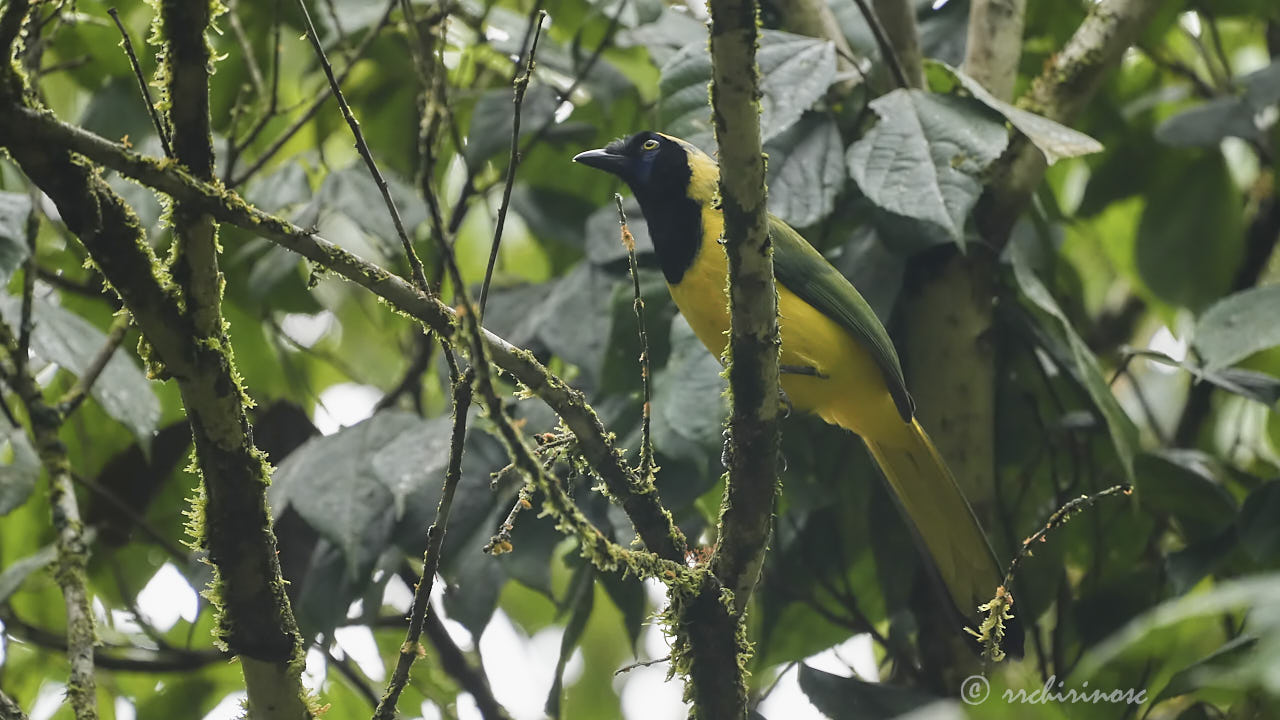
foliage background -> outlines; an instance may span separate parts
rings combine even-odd
[[[1040,621],[1024,659],[993,670],[992,689],[1040,687],[1050,675],[1072,686],[1148,688],[1150,717],[1265,717],[1277,711],[1279,522],[1280,370],[1276,245],[1280,19],[1267,1],[1163,7],[1073,126],[1102,142],[1103,152],[1055,163],[999,259],[996,314],[996,473],[990,497],[978,500],[1002,558],[1066,499],[1132,479],[1135,496],[1101,503],[1050,537],[1025,564],[1013,588],[1023,622]],[[302,633],[330,660],[310,678],[334,719],[370,715],[378,671],[343,658],[335,640],[365,626],[389,664],[403,641],[404,587],[412,587],[440,490],[448,444],[448,377],[433,345],[410,323],[362,291],[235,227],[221,228],[229,335],[255,409],[256,442],[278,467],[270,493],[285,574]],[[710,144],[703,10],[649,0],[540,2],[549,15],[523,112],[522,152],[485,326],[537,355],[584,392],[626,449],[638,447],[641,400],[631,290],[608,179],[569,163],[572,154],[646,127]],[[897,197],[862,191],[866,142],[911,118],[870,102],[894,87],[854,2],[829,5],[862,69],[853,71],[828,43],[788,32],[786,8],[765,3],[760,57],[771,208],[832,258],[899,336],[903,301],[930,280],[910,268],[959,241],[983,251],[966,218],[981,190],[982,170],[1004,150],[1003,118],[966,96],[945,66],[928,66],[929,86],[954,105],[935,125],[919,107],[924,148],[960,154],[924,160]],[[750,616],[754,697],[798,666],[802,692],[830,717],[887,717],[958,690],[959,667],[915,635],[930,622],[912,542],[858,441],[810,417],[784,423],[784,492],[765,575]],[[541,692],[570,665],[558,713],[573,718],[620,716],[622,693],[647,691],[661,667],[612,676],[622,665],[663,655],[650,619],[662,595],[590,567],[545,516],[521,515],[506,556],[482,554],[520,489],[501,448],[477,416],[446,544],[440,609],[452,632],[434,634],[400,707],[411,715],[425,702],[443,717],[475,717],[458,695],[486,669],[490,686]],[[210,574],[181,543],[195,477],[186,470],[190,441],[175,385],[145,379],[130,330],[103,378],[63,430],[93,544],[89,570],[102,647],[99,688],[104,716],[170,717],[201,717],[244,683],[211,644],[208,605],[164,627],[137,615],[141,590],[165,567],[199,590]],[[246,179],[246,173],[328,88],[291,3],[233,3],[218,23],[211,107],[220,176],[261,209],[287,217],[377,264],[408,274],[392,225],[330,99]],[[512,78],[529,33],[532,4],[504,1],[455,5],[446,35],[451,128],[431,184],[449,203],[463,275],[481,279],[509,158]],[[719,502],[723,380],[665,294],[638,208],[628,205],[648,314],[660,496],[691,540],[710,543]],[[53,532],[39,463],[22,429],[6,428],[0,472],[0,620],[4,627],[1,687],[28,709],[65,677],[62,598],[51,572]],[[311,7],[334,65],[352,68],[342,85],[433,277],[441,277],[419,191],[418,92],[398,5],[330,0]],[[160,147],[105,3],[85,0],[60,10],[43,35],[37,87],[57,116],[156,156]],[[34,353],[51,398],[68,389],[105,341],[117,304],[47,203],[38,203]],[[0,159],[0,266],[11,290],[0,309],[11,325],[18,316],[31,196],[16,167]],[[1024,88],[1087,16],[1088,4],[1030,3],[1016,88]],[[535,644],[558,646],[555,671],[477,663],[475,644],[498,610]],[[968,2],[916,5],[923,55],[953,67],[962,63]],[[1131,708],[1006,705],[992,700],[980,706],[936,705],[931,712],[987,717],[1123,717]],[[842,677],[829,652],[821,671],[797,663],[870,631],[880,686]],[[158,250],[171,243],[162,204],[149,190],[113,175],[108,180],[136,208]],[[585,513],[628,545],[630,522],[581,478],[567,477]],[[149,5],[117,5],[150,75]],[[556,419],[542,404],[511,398],[526,433],[552,431]],[[469,656],[462,670],[441,660],[456,642]],[[920,197],[941,190],[953,201],[933,210]],[[760,707],[768,718],[799,712],[776,703]]]

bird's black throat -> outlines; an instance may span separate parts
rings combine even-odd
[[[667,167],[658,167],[649,182],[633,189],[645,218],[660,266],[669,285],[677,285],[692,265],[702,245],[702,222],[700,205],[688,195],[688,189],[691,173],[687,163],[672,163]]]

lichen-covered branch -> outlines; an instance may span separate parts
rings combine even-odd
[[[259,718],[298,718],[310,716],[300,678],[303,646],[285,594],[265,494],[271,470],[253,443],[246,408],[251,403],[240,382],[221,310],[223,278],[219,268],[217,222],[200,204],[175,199],[173,216],[175,241],[171,252],[170,267],[183,317],[182,333],[166,343],[172,350],[156,347],[158,359],[174,370],[193,435],[202,483],[202,520],[192,526],[216,571],[216,602],[220,607],[218,635],[241,660],[251,714]],[[166,95],[164,104],[176,159],[195,177],[207,182],[214,181],[214,159],[209,110],[209,81],[213,54],[206,38],[215,3],[162,0],[158,19],[164,47],[158,74]],[[154,345],[157,334],[174,334],[176,328],[158,328],[139,319],[144,334]],[[190,359],[190,367],[180,369],[170,356],[175,352]],[[134,280],[107,276],[124,297],[124,284]],[[144,258],[135,258],[133,272],[141,271]],[[100,253],[89,247],[91,257],[102,265]]]
[[[779,426],[779,329],[765,191],[765,165],[759,123],[759,74],[755,56],[758,37],[756,3],[752,0],[712,0],[709,4],[711,17],[710,46],[713,64],[711,92],[712,112],[721,168],[720,190],[725,221],[724,244],[728,259],[729,299],[731,319],[727,369],[731,402],[727,452],[729,471],[720,519],[718,544],[710,563],[711,574],[690,594],[672,587],[670,616],[675,634],[673,654],[676,669],[687,677],[686,696],[693,701],[695,718],[745,718],[748,709],[744,667],[749,652],[743,615],[762,566],[771,530],[773,509],[778,489]]]
[[[1142,29],[1163,4],[1160,0],[1103,0],[1090,7],[1090,13],[1063,48],[1054,55],[1019,103],[1021,107],[1068,126],[1093,97],[1106,74],[1117,65],[1125,49],[1134,43]],[[1042,153],[1023,137],[1017,135],[1011,142],[989,188],[989,196],[979,208],[978,223],[984,237],[998,248],[1007,242],[1010,230],[1043,177],[1047,165]]]
[[[0,322],[0,343],[8,358],[3,377],[25,408],[29,418],[31,436],[41,462],[49,478],[52,522],[56,535],[57,566],[55,577],[64,597],[67,618],[66,645],[70,671],[66,692],[76,720],[94,720],[98,717],[94,663],[95,626],[87,585],[86,570],[88,548],[75,494],[67,448],[58,437],[63,415],[45,402],[40,387],[25,364],[16,361],[20,343],[7,324]]]
[[[448,337],[456,331],[456,314],[436,298],[419,292],[400,277],[355,256],[315,234],[248,205],[238,195],[193,178],[183,169],[133,153],[116,143],[56,119],[47,111],[24,107],[0,107],[0,138],[21,138],[66,148],[172,197],[196,204],[221,222],[234,224],[295,252],[378,295],[398,311],[417,319],[432,331]],[[552,373],[531,354],[482,329],[490,359],[550,406],[578,438],[581,452],[628,515],[647,549],[672,562],[683,562],[687,542],[659,501],[652,483],[643,482],[628,466],[583,395]]]
[[[971,0],[970,6],[968,32],[963,70],[999,99],[1006,101],[1011,99],[1021,53],[1026,0]]]
[[[28,716],[24,713],[18,703],[2,691],[0,691],[0,720],[28,720]]]

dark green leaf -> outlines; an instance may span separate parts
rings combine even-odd
[[[565,667],[577,647],[590,617],[594,602],[596,573],[594,566],[582,561],[576,568],[563,605],[570,608],[570,615],[561,639],[560,651],[553,675],[553,682],[545,704],[545,710],[549,716],[558,720],[561,715],[561,706],[563,691],[563,676]]]
[[[1280,324],[1275,321],[1280,311],[1280,285],[1269,285],[1239,292],[1216,302],[1205,310],[1197,321],[1194,344],[1206,368],[1212,371],[1232,365],[1261,350],[1280,345]]]
[[[1006,120],[1031,141],[1044,155],[1048,164],[1052,165],[1059,159],[1086,155],[1101,152],[1104,148],[1098,141],[1091,137],[1040,115],[1032,113],[1000,100],[991,94],[977,81],[946,63],[930,61],[927,68],[931,73],[944,73],[965,89],[968,93],[988,107],[1004,116]],[[932,88],[940,91],[944,88]]]
[[[1225,390],[1260,403],[1269,407],[1275,406],[1280,400],[1280,379],[1272,375],[1242,368],[1229,367],[1214,371],[1210,371],[1203,374],[1204,379]]]
[[[308,226],[317,222],[323,213],[339,213],[350,219],[364,232],[376,239],[384,249],[389,249],[392,257],[403,253],[395,226],[378,186],[362,163],[328,174],[312,201],[296,220],[301,225]],[[412,240],[415,228],[428,218],[425,203],[411,187],[383,170],[390,194],[395,203],[406,231]]]
[[[1237,524],[1240,543],[1247,553],[1257,562],[1273,566],[1280,557],[1280,522],[1276,522],[1280,515],[1280,480],[1273,480],[1256,488],[1246,497],[1238,517]]]
[[[38,455],[31,446],[23,428],[6,427],[0,433],[0,516],[4,516],[26,502],[40,476],[42,468]]]
[[[485,92],[476,103],[472,113],[466,148],[463,153],[469,167],[477,169],[494,156],[510,149],[514,108],[514,91],[508,87]],[[552,115],[556,110],[558,104],[555,90],[547,85],[532,83],[523,98],[521,133],[522,137],[537,127],[540,123],[531,121],[530,118],[542,118]]]
[[[835,53],[830,42],[774,30],[761,30],[757,58],[761,76],[761,140],[767,142],[789,127],[822,96],[835,77]],[[659,90],[662,101],[660,117],[662,127],[707,151],[714,146],[708,90],[711,73],[711,62],[705,38],[700,38],[684,47],[663,66]]]
[[[28,195],[21,193],[0,192],[0,285],[6,285],[13,274],[29,254],[28,250],[26,225],[31,209],[31,201]]]
[[[1241,200],[1224,162],[1218,153],[1206,153],[1175,177],[1164,178],[1150,193],[1139,224],[1134,253],[1138,272],[1148,288],[1163,301],[1199,312],[1208,304],[1229,290],[1242,253],[1243,229],[1240,207]]]
[[[827,114],[811,113],[767,143],[765,150],[769,157],[767,178],[769,207],[771,212],[794,227],[806,227],[824,218],[832,212],[836,197],[844,184],[843,150],[838,128]]]
[[[1237,510],[1235,500],[1215,476],[1212,458],[1196,450],[1168,449],[1144,453],[1138,456],[1135,464],[1138,498],[1143,506],[1157,513],[1171,515],[1181,523],[1184,531],[1197,540],[1217,534],[1234,522]]]
[[[1138,446],[1137,428],[1119,404],[1101,373],[1097,359],[1076,331],[1049,291],[1029,266],[1024,254],[1015,247],[1011,253],[1015,279],[1024,296],[1039,309],[1054,319],[1057,327],[1050,329],[1051,335],[1064,338],[1070,352],[1072,366],[1095,406],[1105,420],[1115,449],[1127,477],[1134,478],[1134,459]]]
[[[845,678],[801,665],[799,669],[799,684],[812,703],[822,712],[833,720],[876,720],[892,718],[916,710],[938,699],[920,689],[866,682],[855,677]]]
[[[895,214],[920,220],[943,228],[958,243],[962,244],[965,221],[983,189],[978,175],[1001,155],[1009,139],[1003,124],[994,118],[994,114],[975,100],[900,89],[872,101],[871,106],[880,121],[849,149],[847,158],[850,174],[867,198],[876,205]]]
[[[1207,656],[1177,672],[1153,700],[1154,703],[1189,693],[1211,684],[1214,679],[1220,678],[1224,668],[1238,663],[1252,651],[1258,640],[1254,635],[1240,635],[1228,641]]]
[[[586,252],[589,260],[598,265],[611,267],[615,266],[626,267],[627,251],[621,240],[620,228],[615,204],[610,204],[593,212],[588,219],[585,227],[586,239]],[[637,257],[654,253],[652,241],[647,229],[647,223],[634,197],[628,196],[624,200],[624,209],[629,227],[635,241]]]
[[[727,402],[724,397],[725,380],[721,376],[721,368],[716,358],[696,337],[683,316],[677,315],[671,325],[671,354],[665,367],[656,373],[654,381],[652,420],[654,446],[665,455],[705,465],[709,451],[720,447],[722,443],[722,423],[726,416]],[[700,467],[705,472],[713,468]]]
[[[1155,137],[1165,144],[1177,147],[1204,146],[1216,147],[1225,137],[1235,137],[1247,140],[1258,139],[1260,133],[1254,121],[1255,110],[1242,97],[1222,97],[1214,99],[1170,117],[1161,123],[1155,130]]]
[[[117,348],[91,389],[91,395],[111,417],[119,421],[133,433],[144,447],[148,447],[160,416],[160,407],[150,382],[126,352]],[[31,337],[31,350],[42,359],[55,364],[78,376],[86,372],[107,341],[105,334],[83,318],[60,306],[54,305],[42,298],[36,298],[32,308],[33,329]],[[21,311],[21,299],[7,295],[0,302],[0,312],[11,327],[16,327]]]
[[[390,540],[394,517],[403,512],[404,500],[418,488],[441,482],[441,472],[426,472],[422,465],[428,458],[410,449],[415,442],[423,445],[436,442],[433,437],[447,430],[447,418],[439,418],[429,425],[413,414],[399,411],[385,411],[333,435],[314,438],[288,456],[276,472],[269,493],[270,503],[279,513],[287,502],[315,529],[344,553],[347,569],[352,577],[359,577],[370,568]],[[443,466],[448,450],[438,458],[430,457],[432,463]]]
[[[273,213],[292,206],[304,204],[311,200],[312,194],[309,182],[305,171],[300,163],[295,162],[284,165],[270,175],[253,180],[245,195],[250,202],[262,210]]]
[[[599,311],[600,304],[612,296],[615,279],[590,263],[582,262],[551,289],[542,305],[529,315],[527,321],[536,328],[537,337],[553,352],[581,369],[593,384],[598,381],[609,335],[611,320],[610,315]]]

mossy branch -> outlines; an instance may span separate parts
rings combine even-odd
[[[26,350],[20,348],[18,339],[7,324],[0,322],[0,342],[7,359],[2,373],[5,381],[21,401],[29,419],[31,438],[50,481],[50,499],[57,557],[56,580],[63,594],[67,614],[66,647],[70,670],[66,693],[76,720],[95,720],[98,716],[94,667],[95,623],[90,604],[86,573],[88,547],[75,494],[67,448],[58,437],[64,416],[55,408],[46,403],[40,388],[26,363],[17,361],[19,351],[25,357]]]
[[[398,311],[423,323],[427,329],[447,337],[457,331],[455,312],[433,296],[420,293],[402,278],[357,257],[321,237],[247,204],[241,197],[214,184],[198,181],[180,167],[133,153],[122,146],[80,128],[59,121],[47,110],[18,106],[0,96],[5,105],[0,112],[0,137],[36,141],[67,149],[167,195],[194,204],[222,222],[230,223],[278,244],[373,292]],[[583,455],[627,513],[646,547],[667,560],[683,563],[686,541],[668,512],[663,508],[651,483],[646,483],[628,467],[594,410],[585,401],[583,394],[549,371],[532,354],[487,331],[480,330],[491,360],[554,410],[578,439]],[[159,293],[151,307],[160,307],[166,302]]]
[[[1116,67],[1124,51],[1136,41],[1142,29],[1163,4],[1160,0],[1102,0],[1090,7],[1089,14],[1061,50],[1052,56],[1025,96],[1019,100],[1018,106],[1068,126],[1092,99],[1106,74]],[[1014,223],[1025,208],[1048,167],[1043,154],[1024,137],[1019,135],[1013,138],[994,174],[987,196],[978,210],[977,223],[985,238],[998,249],[1006,243]]]

